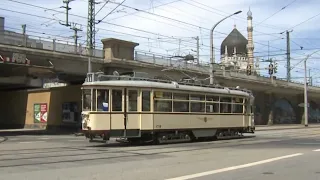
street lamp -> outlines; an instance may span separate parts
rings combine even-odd
[[[307,56],[304,60],[304,72],[305,70],[304,77],[304,112],[305,118],[304,123],[306,128],[308,125],[308,104],[307,89],[307,69],[306,65],[308,58],[312,56],[314,54],[320,51],[320,50],[318,50],[308,55]]]
[[[243,11],[238,11],[222,19],[213,26],[211,30],[210,39],[210,65],[211,63],[210,70],[210,84],[213,84],[213,77],[214,71],[213,66],[215,62],[214,46],[213,45],[213,32],[216,26],[223,21],[228,18],[234,15],[241,13]]]

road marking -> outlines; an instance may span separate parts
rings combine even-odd
[[[244,168],[258,165],[268,163],[279,160],[293,157],[303,155],[303,153],[296,153],[298,154],[293,154],[279,157],[268,159],[251,163],[242,165],[229,167],[221,169],[214,170],[200,173],[189,175],[174,178],[166,179],[167,180],[185,180],[189,179],[196,178],[209,175],[220,173],[233,170]]]
[[[72,142],[76,142],[85,141],[83,140],[69,140],[68,141]]]
[[[310,142],[312,143],[296,143],[294,144],[301,145],[320,145],[320,142],[315,142],[317,143],[313,142],[314,143]]]
[[[320,149],[316,149],[318,150],[312,150],[315,152],[320,152]]]
[[[47,140],[51,138],[37,138],[43,140]]]
[[[28,141],[24,142],[18,142],[21,143],[25,144],[28,143],[33,143],[46,142],[44,141]]]

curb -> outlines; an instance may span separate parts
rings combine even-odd
[[[260,127],[261,129],[258,127],[255,128],[255,131],[267,131],[278,130],[282,130],[297,129],[305,129],[316,128],[320,128],[320,125],[316,126],[310,126],[306,127],[302,125],[301,126],[291,127],[276,127],[272,126],[268,127]]]

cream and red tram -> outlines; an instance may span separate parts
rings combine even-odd
[[[216,138],[217,136],[232,135],[246,133],[254,133],[255,128],[254,123],[253,109],[254,97],[250,91],[236,88],[228,88],[217,86],[213,86],[171,82],[170,81],[150,79],[135,77],[107,75],[100,75],[93,73],[88,73],[86,80],[82,87],[82,100],[83,104],[82,115],[82,129],[86,137],[91,139],[95,136],[101,136],[105,140],[118,137],[130,142],[145,141],[163,142],[178,141],[189,141],[200,138]]]

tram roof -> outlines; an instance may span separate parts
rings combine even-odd
[[[112,86],[119,87],[152,88],[159,89],[178,90],[196,92],[218,93],[219,94],[229,94],[243,96],[252,96],[252,92],[249,90],[231,87],[226,87],[215,85],[209,85],[192,83],[182,82],[177,82],[159,79],[154,79],[135,77],[126,76],[104,75],[99,75],[95,77],[91,76],[94,80],[88,80],[88,75],[85,83],[83,83],[83,86]]]

